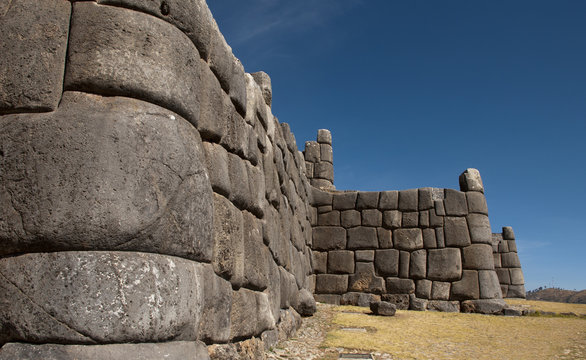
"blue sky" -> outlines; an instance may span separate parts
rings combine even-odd
[[[329,128],[333,135],[335,184],[338,189],[375,190],[405,189],[428,186],[458,188],[458,175],[469,166],[479,169],[484,181],[493,232],[499,232],[502,226],[513,225],[528,290],[544,285],[575,289],[586,289],[586,1],[576,0],[455,1],[329,0],[208,0],[209,5],[226,39],[249,73],[262,70],[271,75],[273,88],[273,112],[281,122],[289,122],[301,151],[306,140],[314,140],[318,128]]]

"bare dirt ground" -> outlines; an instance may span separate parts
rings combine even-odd
[[[268,359],[333,360],[346,353],[368,353],[378,360],[430,359],[586,359],[586,319],[573,316],[536,316],[512,317],[471,314],[406,311],[397,311],[396,317],[381,317],[370,315],[367,308],[318,304],[318,312],[312,317],[304,319],[303,325],[294,338],[280,343],[266,354]],[[554,307],[562,312],[582,313],[581,308],[568,310],[556,304],[543,304],[544,308],[550,310]],[[539,309],[539,305],[530,304],[533,309]]]

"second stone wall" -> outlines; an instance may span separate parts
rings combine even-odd
[[[493,244],[492,242],[495,267],[501,286],[501,290],[504,298],[526,298],[523,273],[518,255],[514,232],[512,227],[502,227],[502,233],[492,233]]]
[[[501,289],[494,265],[492,250],[492,240],[487,206],[480,177],[476,170],[470,168],[460,178],[462,190],[427,188],[396,191],[367,192],[357,191],[324,191],[313,188],[313,268],[316,275],[315,296],[318,301],[337,303],[367,305],[372,300],[382,299],[393,302],[401,309],[460,311],[499,312],[503,306]]]

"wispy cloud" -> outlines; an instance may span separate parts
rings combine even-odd
[[[294,1],[286,0],[254,0],[247,2],[246,13],[237,15],[231,25],[235,28],[231,29],[236,35],[233,39],[234,45],[240,45],[266,37],[285,32],[292,33],[304,32],[327,25],[329,21],[340,15],[361,4],[364,0],[298,0]]]

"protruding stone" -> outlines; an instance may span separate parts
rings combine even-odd
[[[379,276],[388,277],[395,277],[399,275],[399,251],[395,249],[386,249],[384,250],[376,250],[375,255],[375,265],[376,271]]]
[[[423,248],[423,238],[421,229],[415,228],[411,229],[401,229],[395,230],[393,235],[395,247],[401,250],[415,250]]]
[[[508,226],[502,228],[502,235],[504,240],[515,240],[515,235],[512,227]]]
[[[0,30],[2,37],[0,44],[0,52],[2,59],[0,66],[0,114],[23,112],[38,112],[55,110],[61,98],[63,87],[63,79],[65,64],[65,57],[67,50],[71,4],[60,0],[51,0],[39,2],[31,0],[17,0],[4,2],[0,8],[1,15]]]
[[[383,301],[378,301],[374,302],[370,302],[370,309],[374,315],[387,316],[394,316],[396,312],[396,306],[393,304],[389,302]]]
[[[317,142],[321,144],[327,144],[331,145],[332,143],[332,136],[330,131],[326,129],[319,129],[318,131],[317,138]]]
[[[483,193],[484,189],[482,181],[480,174],[478,170],[473,168],[468,168],[460,175],[459,180],[460,187],[461,191],[475,191]]]
[[[315,301],[312,294],[306,289],[301,289],[298,296],[297,307],[296,305],[295,309],[300,315],[305,317],[308,316],[312,316],[317,310]]]
[[[429,250],[428,253],[428,265],[427,278],[432,280],[447,281],[452,281],[460,279],[462,272],[462,265],[460,251],[459,249],[451,248],[443,248],[445,249]]]

